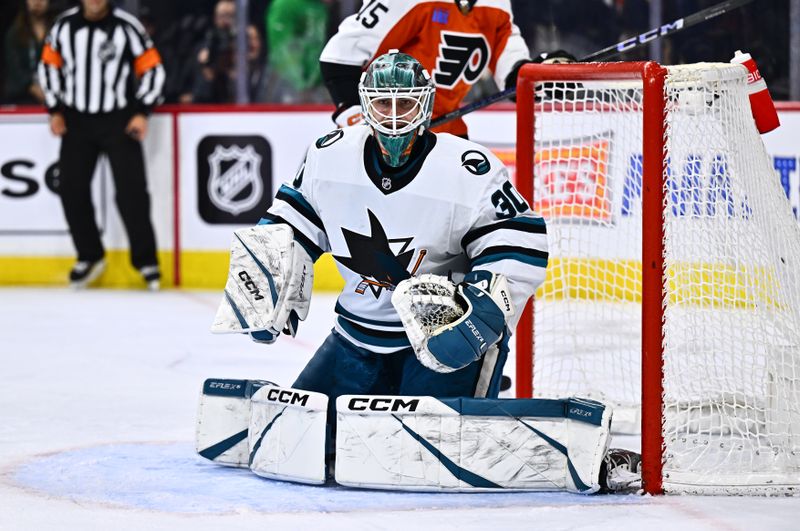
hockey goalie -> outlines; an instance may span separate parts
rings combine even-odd
[[[639,462],[632,452],[608,452],[610,408],[602,403],[577,398],[513,400],[497,398],[511,332],[524,305],[544,278],[548,259],[545,223],[515,190],[502,163],[487,148],[452,135],[429,132],[435,88],[429,75],[413,57],[392,50],[371,63],[358,84],[365,124],[333,131],[314,142],[293,182],[283,185],[259,226],[235,231],[227,283],[212,329],[216,333],[249,333],[254,340],[272,344],[283,333],[294,335],[309,309],[314,261],[329,251],[346,283],[337,301],[334,329],[289,388],[263,381],[207,379],[202,391],[196,444],[201,455],[218,463],[246,467],[264,477],[314,484],[324,484],[330,471],[339,484],[369,488],[459,491],[507,489],[520,490],[564,490],[587,493],[630,485]]]

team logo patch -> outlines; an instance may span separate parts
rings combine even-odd
[[[474,175],[484,175],[490,170],[491,166],[487,157],[484,153],[476,150],[468,150],[461,155],[462,166],[468,171]]]
[[[110,40],[105,40],[100,46],[98,52],[98,56],[101,61],[105,63],[110,61],[114,59],[117,53],[116,45]]]
[[[436,60],[436,67],[433,73],[433,78],[436,85],[445,88],[452,88],[461,80],[471,85],[478,79],[488,63],[491,55],[488,43],[484,36],[479,34],[470,34],[442,31],[439,47],[439,54]]]
[[[445,25],[448,23],[449,17],[449,12],[445,9],[438,8],[433,10],[432,18],[433,22]]]
[[[370,227],[368,234],[361,234],[343,227],[341,229],[351,257],[333,255],[334,259],[344,266],[361,276],[361,280],[355,289],[356,294],[364,295],[368,288],[375,298],[379,298],[384,289],[393,290],[398,283],[415,275],[427,253],[426,249],[415,250],[409,247],[414,237],[389,238],[377,216],[372,211],[367,210]],[[418,259],[412,264],[412,259],[416,253]]]
[[[260,136],[219,136],[204,137],[199,144],[197,152],[198,198],[198,208],[201,218],[208,223],[217,224],[247,224],[259,222],[262,214],[271,204],[272,181],[271,176],[271,148],[267,140]]]
[[[333,144],[342,138],[344,134],[343,130],[339,129],[333,131],[318,139],[315,144],[317,148],[321,149],[329,146]]]

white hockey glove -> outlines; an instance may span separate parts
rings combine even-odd
[[[299,321],[306,318],[309,309],[313,279],[313,264],[308,254],[293,238],[293,229],[285,224],[261,225],[235,231],[231,249],[229,273],[223,296],[211,329],[215,333],[250,333],[255,341],[269,343],[273,342],[281,332],[295,336]]]
[[[360,105],[356,105],[348,106],[340,105],[331,117],[338,128],[342,128],[360,124],[363,120],[362,110]]]
[[[463,282],[457,286],[444,276],[426,274],[405,280],[399,283],[392,297],[392,303],[397,311],[417,357],[424,366],[439,373],[448,373],[461,369],[481,358],[489,348],[500,340],[504,332],[506,320],[514,312],[505,278],[486,271],[474,271],[467,274]]]

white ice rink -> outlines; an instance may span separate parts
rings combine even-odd
[[[202,381],[207,377],[262,378],[288,385],[332,327],[334,297],[316,294],[308,321],[301,324],[298,340],[284,336],[273,346],[258,345],[241,336],[214,336],[208,332],[219,293],[168,291],[158,293],[94,290],[79,292],[57,289],[2,289],[0,297],[0,530],[143,530],[298,529],[311,530],[444,529],[547,529],[665,529],[764,530],[800,529],[800,498],[585,496],[560,493],[425,494],[380,492],[328,487],[307,487],[262,479],[248,472],[215,466],[194,454],[193,441],[197,400]]]

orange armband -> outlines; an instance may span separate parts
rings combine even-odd
[[[160,55],[155,48],[149,48],[134,60],[134,70],[137,77],[141,77],[148,71],[154,68],[162,63]]]

